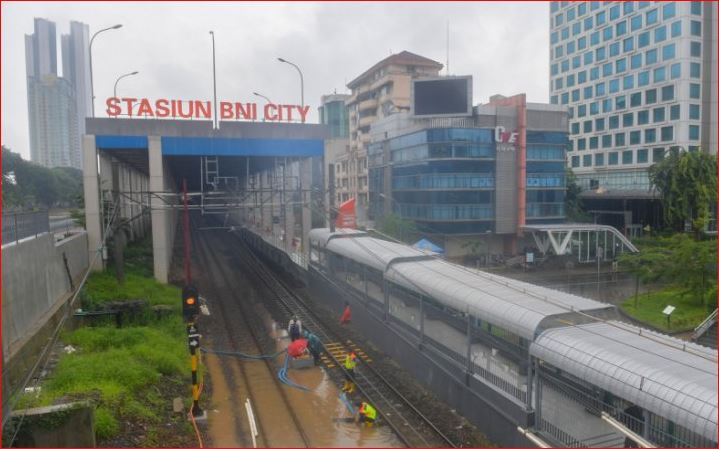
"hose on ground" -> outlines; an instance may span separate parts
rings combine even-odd
[[[298,384],[294,382],[287,377],[289,366],[289,362],[291,358],[290,354],[286,354],[284,364],[282,368],[278,372],[278,379],[283,383],[291,387],[299,389],[303,391],[310,391],[312,390],[304,386]]]

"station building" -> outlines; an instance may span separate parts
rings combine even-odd
[[[513,97],[493,96],[489,103],[473,107],[470,116],[420,118],[408,112],[393,114],[374,123],[371,128],[371,142],[368,148],[370,206],[370,218],[379,221],[390,212],[415,222],[422,233],[438,240],[444,247],[447,258],[467,256],[472,241],[483,240],[483,254],[517,254],[522,245],[523,226],[534,224],[557,224],[565,221],[565,161],[568,138],[568,116],[566,107],[558,105],[527,103],[524,93]]]

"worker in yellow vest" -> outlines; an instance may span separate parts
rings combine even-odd
[[[346,356],[343,364],[347,374],[342,391],[350,394],[354,392],[355,388],[354,381],[354,369],[356,366],[356,355],[354,351],[350,351]]]
[[[365,423],[370,426],[376,421],[377,413],[376,409],[371,405],[367,402],[362,401],[358,401],[354,404],[359,407],[355,420],[361,422]]]

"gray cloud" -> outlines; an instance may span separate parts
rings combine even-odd
[[[316,122],[320,94],[344,91],[347,82],[392,52],[408,50],[445,63],[445,23],[450,22],[450,68],[453,75],[474,75],[474,102],[484,102],[494,93],[512,94],[526,91],[529,101],[544,102],[548,101],[548,2],[414,3],[186,3],[2,2],[2,143],[29,158],[23,35],[33,32],[33,17],[43,17],[57,22],[58,34],[68,32],[70,19],[90,24],[91,31],[122,22],[124,27],[97,38],[94,45],[96,111],[98,116],[104,116],[104,99],[111,96],[115,78],[124,73],[138,69],[141,74],[122,80],[118,88],[119,95],[156,98],[212,99],[211,44],[209,30],[215,30],[217,42],[218,98],[236,101],[253,101],[252,91],[263,93],[276,102],[299,103],[299,79],[293,68],[275,61],[279,55],[301,66],[305,77],[305,102],[312,106],[310,119]]]

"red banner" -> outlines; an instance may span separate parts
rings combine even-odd
[[[338,215],[336,221],[336,226],[342,228],[349,228],[356,229],[356,212],[355,208],[356,204],[356,200],[352,198],[340,204],[338,211]]]

